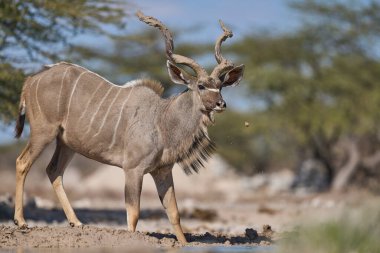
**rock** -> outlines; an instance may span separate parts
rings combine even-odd
[[[264,235],[269,237],[273,235],[274,231],[272,230],[271,226],[266,224],[267,225],[263,225],[263,233]]]
[[[256,240],[254,239],[258,238],[258,234],[257,231],[251,228],[247,228],[245,231],[245,236],[249,238],[251,240]]]

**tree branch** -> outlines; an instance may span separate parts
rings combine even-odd
[[[340,191],[344,189],[347,185],[353,174],[359,167],[360,161],[360,154],[356,141],[352,140],[347,140],[343,142],[344,143],[348,153],[348,160],[345,165],[341,168],[335,177],[332,185],[332,189],[335,191]]]

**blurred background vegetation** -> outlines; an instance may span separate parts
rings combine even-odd
[[[240,173],[250,175],[260,172],[269,172],[287,168],[294,170],[298,176],[292,186],[297,187],[306,184],[316,190],[342,190],[352,184],[380,192],[380,121],[380,48],[378,43],[380,35],[380,3],[376,1],[350,1],[349,6],[343,1],[298,0],[288,2],[305,20],[295,31],[277,34],[265,32],[253,32],[238,40],[231,40],[223,51],[237,63],[246,65],[245,77],[239,88],[245,90],[239,99],[250,102],[243,110],[231,109],[217,117],[217,124],[209,130],[218,147],[218,153]],[[125,11],[129,2],[109,0],[77,0],[73,8],[71,1],[21,1],[11,0],[0,2],[0,120],[7,125],[15,119],[20,91],[25,77],[34,67],[63,60],[83,65],[103,75],[117,83],[140,76],[147,76],[161,81],[166,87],[166,96],[178,92],[178,87],[171,86],[164,66],[165,60],[161,35],[153,29],[148,28],[130,35],[125,34],[126,24],[132,14]],[[199,59],[213,51],[214,38],[210,38],[209,43],[176,43],[176,52]],[[109,41],[107,48],[94,48],[85,43],[70,43],[70,37],[87,33],[95,34]],[[210,69],[214,66],[214,62],[207,65]],[[245,122],[249,123],[250,127],[245,127]]]
[[[380,215],[378,211],[379,207],[377,206],[372,206],[365,211],[347,212],[340,217],[335,219],[330,219],[326,221],[315,224],[310,224],[310,221],[306,222],[307,225],[303,225],[294,231],[284,235],[279,244],[278,252],[283,253],[303,252],[306,253],[320,253],[329,252],[333,253],[346,252],[356,252],[360,253],[371,252],[380,252],[380,244],[377,242],[380,235],[380,229],[377,225],[380,221]]]

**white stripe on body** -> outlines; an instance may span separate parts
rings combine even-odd
[[[38,80],[37,85],[36,83],[36,88],[35,97],[36,101],[39,111],[41,114],[42,116],[42,113],[40,105],[38,99],[38,90],[39,84],[42,78],[42,74],[41,76]]]
[[[112,141],[108,148],[108,149],[112,148],[114,144],[115,144],[117,131],[119,126],[120,122],[124,109],[125,106],[130,97],[130,96],[132,93],[134,87],[132,87],[132,88],[126,99],[123,103],[121,109],[121,111],[120,111],[118,119],[115,125],[115,127],[113,133]]]
[[[69,113],[72,99],[74,92],[81,77],[83,75],[89,72],[87,71],[85,71],[81,73],[78,77],[72,89],[71,95],[70,96],[68,105],[67,109],[67,113],[64,125],[66,125],[69,117]]]
[[[34,84],[38,79],[34,79],[32,83],[31,82],[30,87],[31,89]]]
[[[63,87],[63,82],[66,76],[68,69],[72,67],[70,66],[66,68],[61,81],[61,85],[59,93],[58,100],[57,113],[59,117],[60,114],[60,109],[61,99],[61,95]]]
[[[118,89],[118,91],[108,108],[106,113],[105,114],[103,118],[102,123],[97,132],[93,137],[97,136],[101,131],[104,126],[106,119],[107,118],[109,113],[113,106],[113,105],[118,97],[121,91],[121,89]]]
[[[104,81],[102,80],[98,85],[94,92],[92,94],[90,99],[89,99],[84,111],[82,113],[78,121],[79,122],[83,117],[87,111],[90,104],[98,90],[100,89],[101,85]]]
[[[123,160],[122,164],[124,165],[126,161],[127,157],[126,156],[126,147],[125,149],[127,140],[126,136],[124,136],[123,145]],[[129,125],[127,129],[126,130],[127,133],[138,121],[134,120],[136,121],[129,123]],[[130,96],[132,92],[131,92],[128,97],[127,99],[129,99]]]
[[[87,130],[85,134],[88,134],[90,130],[96,116],[101,106],[111,91],[113,87],[111,86],[105,95],[102,99],[98,106],[98,107],[95,112],[92,116],[91,121],[90,119],[90,123]]]
[[[25,114],[25,109],[26,107],[25,100],[24,100],[22,105],[23,107],[21,112],[24,114]],[[34,79],[32,83],[30,85],[29,89],[31,90],[34,84],[38,79]]]

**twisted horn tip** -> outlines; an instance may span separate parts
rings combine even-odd
[[[221,19],[219,19],[219,23],[222,29],[225,34],[225,36],[229,37],[230,39],[233,35],[233,34],[231,30],[227,28]]]

